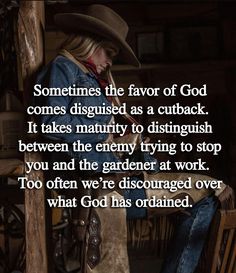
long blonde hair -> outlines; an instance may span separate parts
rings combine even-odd
[[[109,47],[109,50],[113,51],[112,53],[114,56],[118,54],[118,48],[111,42],[107,40],[102,39],[95,36],[91,36],[80,34],[69,34],[65,41],[62,43],[61,48],[67,50],[73,57],[79,61],[86,61],[97,49],[102,47],[106,49],[107,48]],[[115,83],[111,72],[110,67],[106,70],[105,76],[111,85],[112,84],[115,88]]]

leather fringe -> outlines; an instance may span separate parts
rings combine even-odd
[[[129,220],[127,225],[128,229],[128,244],[131,249],[135,251],[139,251],[148,250],[148,255],[153,256],[160,258],[163,258],[167,250],[168,244],[173,237],[174,229],[177,217],[168,215],[168,217],[164,216],[155,217],[148,220],[141,219],[133,220]]]

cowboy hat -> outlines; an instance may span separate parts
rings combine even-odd
[[[109,40],[119,47],[121,56],[124,61],[129,64],[136,66],[140,66],[139,62],[133,51],[126,41],[128,30],[128,26],[124,20],[115,12],[111,9],[103,5],[90,5],[86,13],[87,14],[75,13],[66,13],[56,14],[54,18],[57,26],[63,31],[68,33],[74,33],[83,31],[94,34]]]

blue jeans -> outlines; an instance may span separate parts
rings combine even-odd
[[[175,236],[167,254],[167,256],[162,268],[161,273],[193,273],[197,267],[198,263],[206,238],[209,227],[218,205],[218,201],[215,196],[211,196],[205,198],[197,203],[191,208],[187,209],[191,216],[184,214],[180,217]]]

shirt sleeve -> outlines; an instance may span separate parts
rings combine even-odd
[[[109,123],[111,117],[105,117],[103,123],[93,118],[86,118],[85,116],[75,115],[70,115],[69,110],[70,96],[41,96],[39,97],[34,97],[35,105],[44,106],[42,105],[65,107],[67,113],[59,115],[54,114],[50,115],[41,115],[37,116],[38,123],[48,125],[48,124],[52,125],[54,122],[56,129],[56,125],[70,125],[71,129],[71,133],[61,133],[57,130],[52,133],[44,133],[43,136],[56,140],[63,141],[68,143],[72,143],[79,140],[83,143],[89,143],[93,144],[104,141],[108,138],[108,134],[100,133],[76,133],[76,124],[87,125],[87,126],[92,125],[99,124],[104,125]],[[45,74],[38,77],[37,84],[41,84],[42,88],[44,87],[49,88],[67,88],[74,83],[74,75],[75,73],[72,68],[68,65],[62,62],[56,62],[51,64],[50,68],[48,70]]]

